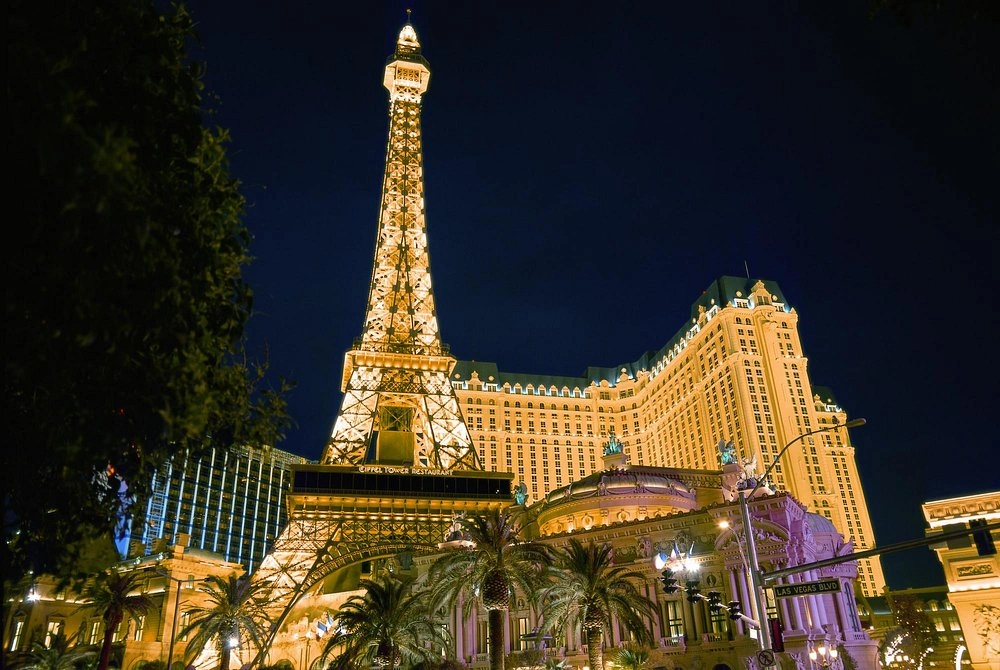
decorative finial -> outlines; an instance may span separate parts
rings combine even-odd
[[[410,24],[411,20],[410,21],[411,17],[412,10],[409,8],[405,9],[407,16],[407,24]]]

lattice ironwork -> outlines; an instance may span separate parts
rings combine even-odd
[[[454,521],[455,511],[447,510],[421,518],[410,517],[396,520],[373,519],[366,513],[344,518],[295,519],[290,522],[276,542],[274,548],[254,574],[254,580],[269,584],[266,601],[269,607],[272,622],[278,622],[277,630],[297,600],[325,578],[337,570],[362,561],[396,554],[406,551],[421,553],[435,550]]]
[[[266,584],[273,629],[266,648],[299,645],[297,638],[287,632],[285,621],[300,599],[322,589],[326,578],[353,564],[407,552],[437,551],[456,515],[510,504],[510,474],[484,472],[448,376],[457,363],[440,339],[431,283],[424,212],[420,116],[422,95],[431,76],[412,25],[402,29],[393,58],[385,68],[385,84],[390,93],[389,134],[377,240],[364,331],[345,356],[342,405],[319,466],[301,475],[334,480],[333,471],[345,476],[337,484],[292,486],[288,496],[290,521],[252,578]],[[391,471],[393,493],[367,483],[363,491],[349,487],[350,476],[373,471]]]
[[[326,488],[304,484],[300,492],[294,485],[287,496],[291,519],[252,578],[266,585],[265,598],[273,626],[270,639],[263,649],[287,647],[297,642],[287,634],[286,621],[299,599],[323,591],[324,580],[339,570],[361,562],[408,553],[412,555],[440,551],[457,516],[509,505],[511,474],[478,471],[457,474],[415,475],[419,468],[368,466],[393,481],[383,481],[383,486],[366,487],[362,492],[346,485],[360,470],[320,466],[298,466],[321,477],[328,471],[335,471],[347,479],[329,480]],[[464,493],[462,487],[471,485],[474,490]],[[431,495],[434,490],[446,491],[441,495]]]
[[[383,427],[379,423],[380,410],[389,395],[419,415],[414,421],[414,467],[480,469],[481,464],[448,377],[456,362],[441,342],[430,275],[425,217],[421,122],[422,94],[426,91],[430,73],[415,32],[408,24],[400,33],[394,58],[386,67],[385,84],[390,93],[389,128],[378,231],[364,330],[345,358],[342,406],[321,462],[329,465],[364,464],[372,452],[372,439]]]

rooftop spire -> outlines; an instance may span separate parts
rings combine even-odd
[[[408,14],[408,18],[407,22],[401,30],[398,36],[395,57],[399,57],[409,55],[420,55],[420,45],[415,31],[409,20],[409,10],[407,10]]]

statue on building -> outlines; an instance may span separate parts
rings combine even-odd
[[[525,505],[528,496],[526,484],[522,481],[517,484],[513,489],[513,496],[517,505]]]
[[[757,456],[755,453],[752,457],[742,459],[740,464],[741,470],[737,484],[737,490],[749,490],[759,486],[766,486],[766,483],[760,479],[760,474],[757,470]]]
[[[719,453],[719,457],[722,465],[735,464],[737,463],[737,457],[736,448],[733,441],[726,442],[725,440],[720,440],[717,446]]]
[[[613,428],[609,434],[609,439],[603,446],[603,452],[604,456],[616,455],[622,453],[622,444],[617,440]]]

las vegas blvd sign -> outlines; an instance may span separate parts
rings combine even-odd
[[[787,584],[777,585],[773,586],[773,594],[775,598],[785,598],[835,592],[840,592],[840,583],[838,579],[825,579],[816,581]]]

